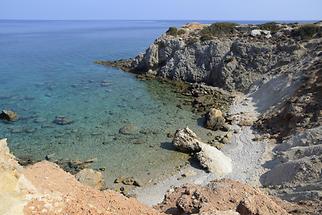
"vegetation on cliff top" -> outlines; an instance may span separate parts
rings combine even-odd
[[[175,27],[170,27],[166,33],[167,35],[176,36],[181,35],[186,33],[187,32],[183,29],[179,29],[179,30]]]
[[[273,33],[274,33],[280,30],[281,28],[282,30],[282,26],[275,22],[270,22],[266,23],[259,25],[259,28],[262,30],[267,30],[272,32]]]
[[[201,37],[200,36],[201,41],[211,40],[214,36],[220,36],[227,35],[231,34],[235,32],[235,27],[239,24],[228,22],[221,22],[219,23],[214,23],[209,26],[202,29],[200,33]]]
[[[322,27],[318,25],[314,24],[305,24],[301,26],[293,31],[293,36],[300,37],[302,39],[310,39],[314,37],[319,34],[322,34]]]

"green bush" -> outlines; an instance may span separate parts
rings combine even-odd
[[[202,36],[206,35],[215,36],[228,35],[234,33],[235,29],[235,27],[239,24],[227,22],[223,22],[219,23],[215,23],[210,25],[211,26],[206,27],[200,31]]]
[[[266,23],[259,25],[259,28],[262,30],[267,30],[272,32],[273,33],[278,31],[282,28],[278,23],[274,22],[270,22]]]
[[[200,39],[202,42],[206,41],[214,39],[213,38],[213,36],[209,34],[205,34],[201,36]]]
[[[166,33],[167,35],[176,36],[178,35],[178,29],[175,27],[170,27]]]
[[[181,35],[186,33],[187,32],[183,29],[179,29],[177,32],[178,35]]]
[[[175,36],[181,35],[186,33],[187,32],[183,29],[179,29],[179,30],[175,27],[171,27],[167,30],[166,34],[168,35]]]
[[[294,30],[293,32],[293,36],[296,36],[301,38],[302,39],[310,39],[314,37],[316,35],[322,32],[322,27],[318,25],[312,24],[305,24],[299,27],[299,28]]]
[[[192,45],[198,42],[199,41],[198,38],[197,38],[193,36],[194,37],[190,37],[186,40],[186,44],[188,45]]]

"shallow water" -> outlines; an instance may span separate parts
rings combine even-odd
[[[176,106],[180,100],[170,87],[155,81],[139,81],[133,75],[111,68],[95,65],[93,61],[101,59],[115,59],[132,57],[146,48],[153,40],[170,26],[184,24],[179,22],[133,21],[86,21],[82,22],[60,21],[0,21],[0,109],[12,109],[19,114],[19,121],[11,123],[0,122],[0,138],[8,138],[9,145],[13,153],[19,157],[30,157],[35,160],[43,160],[46,155],[53,154],[53,159],[85,159],[98,158],[91,168],[106,168],[104,173],[107,183],[111,184],[117,176],[134,176],[145,183],[152,179],[156,179],[175,171],[177,166],[186,162],[189,156],[173,151],[169,143],[171,139],[167,138],[167,133],[173,133],[178,128],[189,126],[204,136],[206,132],[196,124],[198,116],[193,115],[188,109],[180,109]],[[52,123],[56,116],[64,116],[74,121],[71,125],[59,125]],[[119,128],[131,123],[135,128],[132,135],[124,135],[119,133]]]

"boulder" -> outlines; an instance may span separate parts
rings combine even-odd
[[[251,36],[255,37],[263,35],[265,35],[265,36],[267,39],[272,37],[271,34],[271,32],[267,30],[253,29],[255,30],[252,30],[250,34],[251,34]]]
[[[174,145],[179,151],[191,153],[189,152],[196,152],[200,151],[200,148],[199,143],[201,143],[201,141],[200,141],[195,133],[187,127],[186,128],[177,130],[174,135],[173,142]]]
[[[94,188],[100,190],[104,189],[105,187],[105,185],[103,177],[101,173],[101,172],[96,171],[91,169],[84,169],[75,175],[75,176],[78,181],[83,184]]]
[[[256,37],[256,36],[260,36],[261,34],[261,30],[257,29],[255,29],[251,31],[251,36]]]
[[[17,119],[17,114],[14,112],[10,110],[3,110],[0,115],[0,120],[12,121],[16,121]]]
[[[225,126],[225,119],[223,115],[222,111],[218,110],[219,109],[212,108],[208,113],[206,116],[206,120],[205,127],[209,129],[216,130],[220,129]]]
[[[201,166],[205,168],[210,172],[216,173],[216,175],[220,176],[224,176],[232,172],[232,160],[223,153],[216,148],[204,143],[199,143],[199,145],[201,149],[201,151],[196,154],[197,158],[200,162]]]
[[[230,158],[226,156],[220,151],[216,148],[200,141],[195,133],[187,127],[188,128],[176,130],[175,136],[173,140],[173,143],[178,150],[184,152],[192,153],[196,153],[196,157],[200,162],[201,166],[208,170],[209,172],[213,172],[220,176],[224,176],[232,171],[232,163]]]

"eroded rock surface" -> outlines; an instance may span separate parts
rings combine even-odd
[[[195,185],[185,185],[181,187],[175,188],[167,193],[162,203],[158,204],[156,208],[170,214],[232,214],[250,215],[254,214],[259,215],[270,215],[274,214],[279,215],[287,215],[292,205],[290,203],[284,202],[273,197],[267,195],[258,189],[249,186],[232,180],[224,179],[225,180],[214,181],[204,187]],[[219,213],[219,211],[226,211],[222,213]],[[293,209],[296,207],[295,204]]]
[[[122,214],[126,215],[130,214],[139,215],[143,214],[150,215],[156,215],[160,213],[153,209],[143,205],[134,199],[125,197],[120,194],[113,191],[101,191],[84,185],[77,181],[74,176],[64,171],[56,164],[46,161],[41,162],[31,165],[26,168],[22,168],[10,153],[5,140],[0,140],[0,214],[9,215],[54,214],[67,214],[76,215],[91,214],[95,215],[102,214]]]

